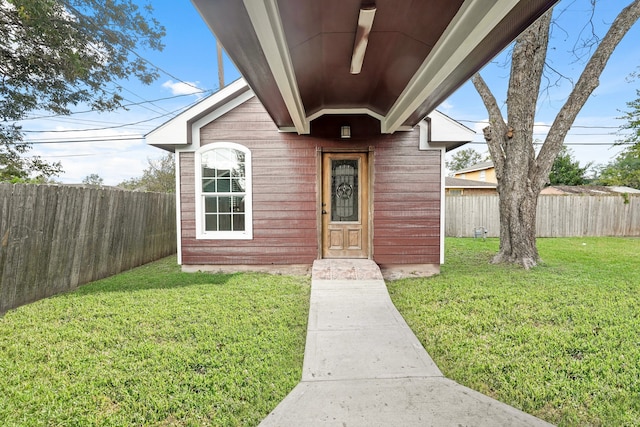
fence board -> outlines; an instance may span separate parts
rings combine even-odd
[[[170,194],[133,192],[121,190],[62,186],[0,184],[0,314],[17,306],[73,289],[88,282],[103,278],[174,253],[176,249],[175,196]]]
[[[640,236],[640,196],[604,195],[593,196],[579,195],[541,195],[538,200],[536,229],[538,237],[563,237],[608,236],[635,237]],[[497,196],[446,196],[445,207],[445,235],[455,237],[473,237],[475,227],[484,227],[488,229],[487,237],[499,237],[499,208]]]

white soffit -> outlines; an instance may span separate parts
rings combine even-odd
[[[435,110],[426,117],[429,117],[418,124],[420,132],[419,140],[420,149],[425,150],[425,149],[444,148],[448,149],[459,146],[472,141],[476,134],[476,132],[442,113]]]
[[[445,80],[519,2],[525,0],[502,0],[488,1],[466,0],[439,40],[400,96],[396,101],[381,124],[382,133],[392,133],[399,129],[409,117]]]

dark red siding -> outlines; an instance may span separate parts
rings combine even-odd
[[[202,144],[225,141],[241,144],[249,148],[252,154],[253,200],[253,240],[195,240],[195,200],[194,153],[180,153],[182,236],[182,264],[240,264],[253,265],[276,264],[311,264],[318,256],[320,243],[318,239],[318,201],[320,196],[317,192],[318,150],[330,151],[350,149],[365,151],[373,150],[372,190],[374,260],[381,264],[440,264],[440,151],[418,151],[419,131],[399,132],[393,135],[379,135],[379,122],[365,116],[337,117],[325,116],[312,124],[313,137],[279,132],[269,116],[255,97],[202,128],[200,132]],[[339,127],[344,124],[352,125],[352,139],[347,141],[338,139]]]

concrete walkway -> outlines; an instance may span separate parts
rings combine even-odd
[[[392,303],[378,266],[370,260],[319,260],[313,266],[309,319],[302,380],[259,426],[320,426],[550,426],[546,422],[476,392],[444,377]]]

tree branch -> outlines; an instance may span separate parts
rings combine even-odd
[[[599,78],[605,68],[606,64],[616,47],[629,30],[640,18],[640,0],[634,0],[618,15],[587,64],[566,102],[561,109],[553,123],[537,158],[538,171],[537,175],[538,185],[543,186],[548,178],[554,160],[561,149],[565,138],[572,124],[589,97],[599,84]]]
[[[503,136],[507,133],[508,129],[496,100],[486,83],[478,72],[472,77],[472,81],[484,104],[489,114],[489,126],[483,129],[484,136],[488,146],[495,168],[497,177],[501,177],[504,169],[505,150],[502,145],[504,140]],[[501,137],[494,137],[494,133]]]

